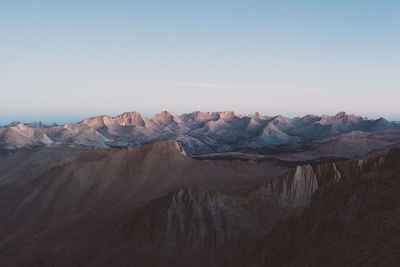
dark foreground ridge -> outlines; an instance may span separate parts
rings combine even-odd
[[[282,164],[273,161],[203,160],[189,158],[176,140],[153,143],[134,148],[45,148],[21,149],[0,160],[0,262],[5,266],[302,266],[395,266],[399,261],[398,255],[400,212],[400,188],[399,179],[400,153],[397,147],[379,156],[355,160]]]
[[[361,170],[353,172],[348,175],[338,183],[329,183],[315,192],[312,197],[310,206],[299,216],[293,217],[281,223],[266,237],[256,266],[398,266],[400,262],[400,256],[398,252],[400,248],[400,149],[396,148],[391,150],[387,156],[364,162]]]

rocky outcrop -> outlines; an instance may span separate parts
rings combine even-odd
[[[317,179],[311,166],[312,165],[305,165],[301,166],[297,166],[295,173],[291,180],[289,179],[283,187],[284,188],[282,193],[283,197],[282,200],[283,206],[285,205],[293,207],[307,207],[309,204],[311,199],[311,195],[317,190],[318,186]]]
[[[311,195],[318,189],[318,184],[316,176],[311,165],[298,165],[295,170],[286,175],[282,178],[269,182],[264,188],[266,194],[271,196],[276,202],[280,206],[286,208],[303,208],[308,206],[311,199]]]
[[[341,180],[342,176],[341,172],[339,170],[334,162],[329,162],[331,163],[319,164],[317,165],[313,168],[316,175],[318,181],[318,185],[321,186],[329,183],[333,183],[335,184],[339,182]]]
[[[257,215],[254,208],[248,206],[245,198],[241,198],[225,195],[215,191],[210,191],[199,188],[182,188],[159,199],[152,201],[131,214],[125,219],[120,220],[125,221],[120,228],[125,234],[130,233],[128,238],[140,243],[151,243],[171,248],[190,248],[195,249],[218,250],[228,248],[235,248],[241,247],[241,242],[253,242],[259,239],[267,233],[267,229]]]
[[[350,161],[339,162],[339,166],[334,162],[314,164],[297,165],[289,171],[282,177],[272,180],[260,187],[253,193],[253,197],[266,200],[273,201],[279,206],[285,208],[304,208],[308,207],[311,201],[313,193],[321,187],[334,184],[338,184],[341,180],[358,175],[366,170],[377,170],[387,162],[386,157],[379,157],[372,160],[365,159],[361,159]]]
[[[185,247],[209,249],[218,249],[229,246],[237,246],[240,239],[244,232],[249,231],[260,234],[264,232],[252,214],[241,204],[239,200],[216,192],[205,191],[200,189],[181,189],[171,197],[171,201],[167,211],[167,218],[165,236],[165,241],[167,246],[176,247]]]
[[[223,247],[232,240],[232,231],[228,226],[227,219],[223,208],[227,208],[224,197],[216,193],[189,189],[187,190],[180,189],[176,194],[172,196],[171,202],[167,212],[167,219],[165,237],[165,241],[168,246],[197,247],[201,248],[208,247]],[[229,205],[235,206],[234,202],[230,201]]]
[[[261,187],[253,194],[258,195],[262,195],[264,199],[271,199],[279,206],[286,208],[303,208],[308,207],[313,193],[318,189],[319,184],[318,179],[313,167],[309,164],[305,165],[298,165],[292,170],[282,177],[272,180]],[[334,168],[333,175],[326,178],[334,180],[341,174]],[[316,168],[320,176],[322,168],[319,166]]]
[[[266,237],[259,257],[255,258],[253,266],[363,266],[397,266],[400,262],[400,258],[397,252],[400,239],[400,181],[399,177],[400,169],[400,148],[394,148],[385,156],[364,160],[345,162],[340,166],[344,174],[338,182],[332,183],[327,183],[314,192],[310,205],[301,215],[293,217],[283,223],[273,230],[271,234]]]

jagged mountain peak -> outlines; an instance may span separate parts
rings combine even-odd
[[[176,117],[178,116],[174,113],[170,111],[166,110],[162,111],[154,115],[156,116],[153,117],[159,117],[172,116]]]
[[[344,112],[341,112],[337,113],[334,117],[338,119],[366,119],[368,118],[364,118],[360,115],[356,114],[347,114],[347,113],[343,111]]]
[[[346,118],[348,116],[346,112],[344,111],[340,111],[342,112],[338,112],[335,116],[335,117],[340,118]]]
[[[142,127],[145,123],[144,122],[144,117],[139,113],[134,111],[132,112],[126,112],[122,114],[117,116],[114,118],[117,122],[118,124],[123,125],[142,125]]]
[[[156,114],[153,118],[154,121],[161,125],[166,125],[170,123],[174,123],[177,124],[181,123],[181,120],[179,116],[169,111],[166,110]]]
[[[389,123],[391,123],[382,117],[379,118],[374,121],[378,122]]]
[[[262,118],[263,116],[257,111],[251,116],[254,118]]]
[[[26,125],[33,128],[44,128],[48,126],[45,123],[38,121],[34,122],[33,122],[25,124]]]
[[[162,111],[156,114],[155,115],[153,118],[155,120],[161,120],[173,118],[178,118],[178,114],[177,116],[175,113],[165,110],[163,111]]]
[[[329,122],[346,121],[350,121],[363,120],[367,120],[367,118],[365,118],[357,114],[347,114],[346,112],[342,111],[333,116],[329,115],[323,115],[321,118],[320,122]]]
[[[13,127],[18,125],[22,123],[18,121],[14,121],[9,124],[4,127]]]
[[[290,124],[293,120],[289,118],[285,117],[281,115],[280,115],[273,117],[271,121],[270,120],[270,124],[271,122],[275,124],[281,124],[286,125]]]
[[[221,112],[217,112],[220,116],[225,118],[226,117],[230,117],[241,116],[236,113],[237,112],[231,111],[223,111]]]
[[[114,123],[112,122],[122,125],[128,125],[139,124],[143,123],[144,117],[139,113],[134,111],[132,112],[126,112],[121,114],[114,117],[113,117],[106,115],[97,116],[86,119],[81,122],[81,124],[93,126],[97,127],[100,125]]]
[[[125,112],[115,117],[115,118],[122,117],[143,117],[140,113],[135,111],[130,111],[132,112]]]
[[[180,117],[185,120],[192,119],[190,120],[201,121],[213,119],[216,117],[217,113],[213,112],[208,112],[194,111],[194,112],[183,114]]]
[[[180,118],[183,120],[188,121],[186,120],[202,122],[207,121],[223,119],[230,119],[236,117],[242,117],[244,116],[238,114],[233,111],[228,111],[210,112],[205,112],[197,111],[190,113],[181,115]],[[250,116],[245,116],[248,117],[252,117]]]
[[[48,136],[58,146],[89,147],[133,147],[160,140],[174,139],[179,140],[189,155],[231,151],[235,149],[243,149],[247,147],[261,148],[279,144],[284,145],[289,143],[315,141],[356,130],[363,132],[374,132],[388,130],[397,126],[382,118],[377,120],[368,120],[356,115],[349,115],[344,112],[331,116],[325,115],[321,117],[310,115],[300,118],[291,119],[280,115],[273,117],[262,116],[258,111],[253,115],[240,115],[233,111],[205,112],[197,111],[179,116],[169,111],[164,111],[157,114],[152,118],[147,118],[136,112],[127,112],[115,117],[105,116],[92,117],[79,123],[67,124],[61,127],[55,127],[31,124],[21,125],[17,122],[12,123],[17,131],[24,136],[29,136],[29,143],[27,139],[9,138],[1,147],[17,147],[30,146],[32,140],[41,145],[46,145],[50,141],[38,138],[41,136]],[[0,138],[5,135],[4,129],[14,127],[6,126],[0,134]]]
[[[385,119],[381,117],[382,118],[377,119],[372,121],[372,127],[374,131],[379,130],[391,128],[396,126],[395,124],[391,123]]]

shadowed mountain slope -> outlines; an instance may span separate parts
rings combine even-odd
[[[150,250],[151,255],[171,260],[171,255],[186,250],[196,258],[203,258],[213,266],[213,261],[219,262],[223,259],[212,251],[218,248],[229,254],[242,249],[237,245],[240,240],[253,240],[261,237],[255,233],[265,233],[274,221],[257,214],[258,205],[249,205],[245,196],[264,182],[282,176],[289,169],[265,163],[234,161],[202,161],[190,159],[176,141],[164,141],[133,148],[116,149],[62,148],[48,148],[22,149],[0,160],[0,236],[0,259],[9,266],[36,266],[42,264],[49,266],[100,266],[97,260],[112,261],[113,255],[124,255],[123,259],[129,258],[126,250],[139,253]],[[265,212],[274,218],[284,216],[287,212],[279,207],[272,206]],[[150,257],[142,260],[134,258],[130,262],[137,260],[143,265]],[[197,250],[201,247],[211,251],[206,253]],[[187,262],[182,262],[180,266],[187,266]]]
[[[382,233],[385,243],[383,247],[391,253],[396,247],[396,229],[391,222],[396,222],[399,185],[396,181],[398,173],[398,150],[392,150],[388,156],[350,161],[296,163],[279,161],[197,160],[188,157],[177,141],[170,140],[153,143],[134,148],[23,148],[0,161],[0,261],[6,266],[248,266],[252,264],[278,266],[285,264],[299,266],[322,263],[336,252],[342,255],[334,262],[346,267],[347,258],[342,249],[346,248],[363,257],[368,254],[367,243],[380,255],[384,255],[381,249],[370,242],[379,242],[378,229],[383,224],[390,234]],[[344,247],[341,239],[349,230],[354,243]],[[390,258],[383,265],[390,266],[397,258]]]
[[[283,222],[269,235],[265,239],[261,254],[255,266],[398,266],[400,262],[399,250],[400,244],[400,148],[393,148],[387,156],[361,161],[345,163],[343,167],[343,177],[337,183],[327,183],[313,194],[310,206],[301,215]]]

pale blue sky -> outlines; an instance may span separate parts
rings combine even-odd
[[[256,111],[270,115],[302,116],[309,113],[320,114],[331,114],[344,110],[350,113],[357,113],[374,118],[382,116],[391,120],[400,118],[400,1],[337,0],[261,1],[205,1],[98,1],[2,1],[0,6],[0,124],[6,124],[14,120],[25,121],[38,120],[61,123],[77,121],[89,116],[105,114],[112,115],[135,110],[149,117],[160,110],[169,110],[176,113],[190,112],[195,110],[208,111],[234,110],[240,113],[252,113]]]

